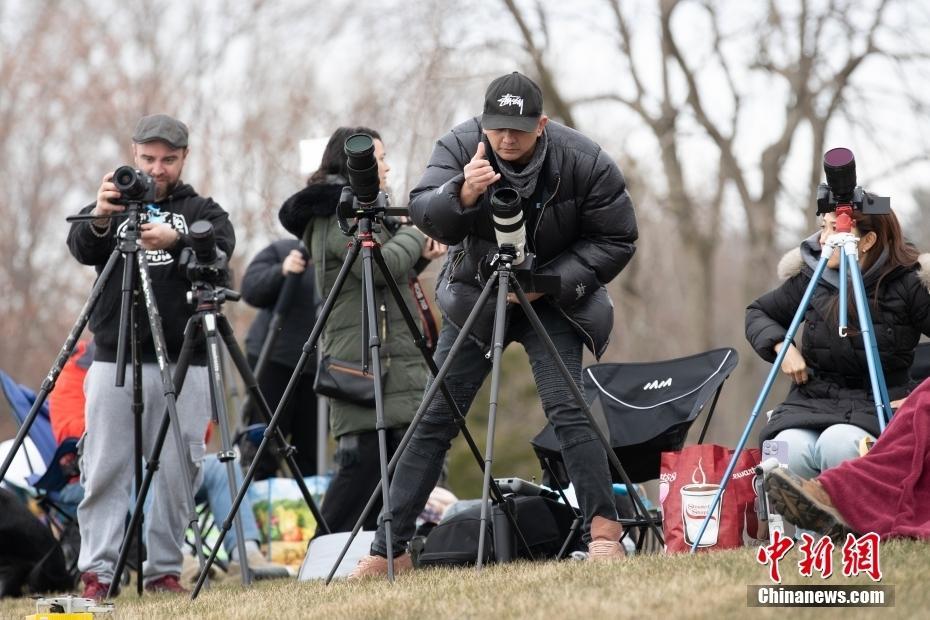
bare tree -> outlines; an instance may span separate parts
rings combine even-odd
[[[770,273],[778,252],[779,201],[783,199],[785,167],[804,127],[810,130],[814,139],[803,148],[809,167],[806,205],[812,205],[821,171],[820,159],[836,117],[864,88],[853,79],[870,57],[901,60],[903,56],[877,44],[879,36],[900,33],[887,23],[890,0],[880,0],[865,11],[855,11],[850,3],[833,1],[821,6],[802,0],[785,9],[785,3],[768,3],[747,23],[722,19],[732,2],[659,0],[651,11],[638,4],[639,12],[615,0],[603,0],[613,23],[612,39],[616,42],[616,85],[575,99],[559,95],[558,72],[568,70],[547,53],[549,27],[544,4],[502,0],[505,11],[513,18],[530,63],[554,104],[564,119],[575,119],[583,106],[612,101],[633,113],[651,131],[659,151],[666,191],[659,202],[675,220],[676,244],[683,254],[679,268],[688,272],[687,306],[706,347],[715,341],[714,300],[719,291],[714,260],[722,243],[722,209],[733,193],[742,207],[751,264],[743,291],[749,299],[770,281],[759,273]],[[785,92],[783,110],[769,124],[778,129],[756,156],[740,148],[748,141],[762,138],[756,127],[746,124],[747,104],[760,94],[751,92],[747,82],[760,74],[771,91]],[[716,171],[708,180],[690,181],[683,157],[698,133],[705,162],[716,162]],[[695,46],[695,21],[702,27],[704,45]],[[657,68],[659,79],[647,79],[646,73]],[[636,12],[636,28],[631,25],[630,14]],[[536,15],[535,29],[529,25],[531,15]]]

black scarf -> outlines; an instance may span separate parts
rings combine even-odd
[[[498,158],[499,168],[502,176],[510,186],[518,192],[523,199],[529,199],[534,193],[541,169],[546,156],[548,144],[547,133],[544,129],[536,143],[532,158],[521,171],[517,172],[511,163]]]

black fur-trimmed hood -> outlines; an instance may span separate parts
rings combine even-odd
[[[335,214],[341,192],[346,183],[341,177],[329,176],[324,183],[315,183],[307,186],[286,200],[279,211],[279,220],[286,230],[297,237],[302,238],[305,230],[312,217],[328,217]]]

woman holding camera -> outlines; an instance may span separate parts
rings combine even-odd
[[[325,148],[319,169],[310,176],[306,187],[285,201],[279,213],[280,221],[289,232],[305,240],[324,299],[329,294],[346,256],[349,238],[341,232],[336,211],[342,190],[348,183],[347,159],[344,150],[345,139],[361,132],[372,137],[381,190],[385,189],[389,167],[385,159],[384,146],[377,132],[363,127],[340,127],[334,132]],[[339,445],[335,457],[338,468],[323,501],[322,514],[332,532],[351,531],[381,476],[375,410],[372,402],[359,402],[355,394],[345,394],[341,397],[331,397],[331,430]],[[388,458],[395,451],[421,400],[428,370],[380,270],[373,264],[382,369],[386,374],[383,379],[384,413],[388,439]],[[319,372],[351,372],[361,366],[367,345],[364,328],[363,262],[360,256],[355,262],[337,298],[326,323],[321,342],[324,361]],[[419,316],[410,284],[429,261],[442,255],[446,248],[431,240],[413,226],[403,226],[397,218],[385,217],[384,222],[374,234],[381,247],[381,253],[397,285],[407,296],[407,307],[413,316]],[[374,529],[379,510],[372,510],[364,529]]]
[[[860,455],[860,444],[877,436],[879,431],[863,339],[860,332],[851,283],[848,287],[849,333],[845,339],[838,334],[839,264],[843,252],[837,247],[830,258],[804,316],[805,329],[801,350],[791,343],[780,368],[794,381],[785,401],[774,409],[760,436],[760,441],[772,439],[788,442],[789,470],[804,478],[812,478],[846,460]],[[921,333],[930,335],[930,255],[921,255],[905,241],[900,225],[894,213],[868,215],[854,210],[852,233],[859,238],[859,269],[862,275],[881,363],[893,408],[917,385],[908,374]],[[820,230],[781,260],[778,273],[786,282],[748,305],[746,316],[746,338],[765,361],[774,362],[822,253],[821,248],[835,231],[836,213],[824,214]]]

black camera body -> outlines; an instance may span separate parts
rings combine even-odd
[[[225,252],[216,246],[214,230],[210,222],[203,220],[198,220],[191,225],[188,234],[191,245],[182,249],[179,259],[179,268],[188,280],[194,283],[202,282],[217,286],[226,286],[229,282],[228,258]]]
[[[119,199],[112,200],[113,204],[127,205],[131,203],[152,203],[156,201],[156,185],[151,176],[131,166],[125,165],[116,169],[112,177],[112,181],[121,195]]]
[[[850,196],[840,199],[836,196],[828,184],[823,183],[818,186],[817,201],[817,216],[835,211],[839,204],[851,204],[854,210],[867,214],[886,214],[891,211],[890,202],[890,197],[884,197],[870,194],[857,185]]]
[[[861,187],[856,185],[856,179],[855,160],[852,151],[846,148],[840,147],[829,150],[824,156],[823,165],[827,182],[819,185],[817,195],[817,216],[835,211],[838,205],[851,205],[853,209],[869,215],[891,213],[890,198],[870,194]]]

